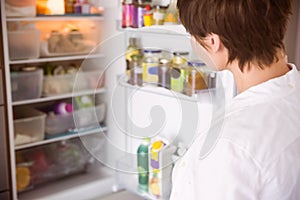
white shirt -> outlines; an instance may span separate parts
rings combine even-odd
[[[206,137],[202,135],[197,138],[187,152],[176,164],[173,171],[173,187],[171,195],[172,200],[273,200],[300,200],[300,75],[293,64],[292,69],[285,75],[268,81],[253,87],[236,96],[226,110],[223,122],[218,124],[221,131],[216,144],[205,158],[200,158],[200,151]]]

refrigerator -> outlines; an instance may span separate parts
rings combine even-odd
[[[153,194],[138,191],[137,149],[144,137],[152,137],[153,141],[161,139],[174,146],[188,147],[198,134],[207,131],[214,117],[215,112],[233,98],[237,93],[232,75],[229,71],[217,72],[216,88],[202,92],[196,97],[192,97],[163,88],[151,85],[146,85],[142,87],[130,85],[127,81],[126,70],[126,50],[129,44],[129,38],[135,37],[140,38],[142,48],[158,48],[170,53],[177,51],[190,51],[189,59],[199,59],[193,52],[190,43],[190,37],[182,25],[175,25],[155,26],[139,28],[122,28],[122,2],[118,0],[94,0],[90,2],[104,8],[103,16],[93,18],[70,17],[62,18],[45,18],[33,17],[28,20],[36,23],[38,27],[46,27],[61,21],[77,21],[88,24],[92,21],[92,28],[97,34],[90,37],[96,38],[97,44],[90,52],[81,57],[65,56],[29,59],[30,61],[10,60],[9,55],[7,34],[3,36],[5,87],[8,92],[5,98],[8,103],[7,108],[8,131],[10,158],[7,159],[11,167],[11,184],[13,199],[33,199],[62,200],[70,198],[77,199],[101,199],[101,197],[124,189],[146,199],[159,199]],[[26,63],[33,64],[41,62],[57,62],[71,59],[81,60],[81,68],[95,70],[95,75],[99,80],[105,73],[105,92],[101,90],[89,91],[96,101],[104,102],[106,106],[104,125],[97,130],[88,132],[83,135],[79,133],[72,136],[66,136],[62,139],[52,139],[50,143],[41,141],[34,147],[26,144],[18,147],[14,143],[14,131],[13,112],[15,107],[30,103],[33,107],[68,98],[71,103],[76,102],[76,95],[84,95],[87,91],[79,91],[82,85],[80,79],[74,82],[73,91],[75,95],[61,95],[57,97],[42,97],[35,101],[14,102],[10,93],[15,87],[10,81],[11,76],[10,67],[12,66]],[[79,138],[80,148],[86,149],[90,156],[92,164],[83,173],[75,174],[46,183],[24,192],[18,192],[16,186],[16,161],[17,157],[14,153],[26,148],[30,149],[35,147],[59,143],[63,145],[74,138]],[[296,62],[300,66],[299,59],[296,52],[300,49],[299,43],[294,43],[295,39],[300,39],[300,23],[298,14],[294,14],[290,23],[286,40],[287,51],[291,62]],[[10,21],[25,20],[17,18],[5,20],[4,2],[1,0],[2,20],[2,30],[7,33],[6,23]],[[97,124],[97,109],[91,115],[91,123]],[[73,115],[74,124],[80,123],[82,116]],[[299,2],[294,2],[294,13],[299,13]],[[170,187],[170,174],[165,178]],[[168,160],[167,166],[172,166],[172,161]]]

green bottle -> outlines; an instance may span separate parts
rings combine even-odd
[[[138,179],[139,187],[138,185],[139,192],[148,192],[149,184],[149,152],[150,138],[144,138],[142,144],[138,146],[137,155],[138,173]]]

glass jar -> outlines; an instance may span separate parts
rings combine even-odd
[[[157,6],[154,6],[153,13],[153,25],[163,25],[164,23],[164,22],[166,11],[167,10],[159,5],[155,5]]]
[[[165,58],[163,58],[159,60],[158,75],[158,86],[164,87],[165,88],[170,89],[170,70],[172,63],[171,61]]]
[[[200,90],[207,89],[207,77],[206,73],[207,69],[205,63],[204,63],[201,61],[189,61],[188,64],[188,73],[185,85],[185,94],[192,96],[195,94],[197,94]]]
[[[177,51],[173,52],[173,63],[176,65],[187,65],[188,60],[189,52],[185,51]]]
[[[143,71],[142,64],[142,56],[140,55],[133,55],[131,56],[130,71],[130,77],[129,82],[131,85],[135,85],[142,86],[143,82],[142,75]]]
[[[158,70],[159,60],[161,57],[162,50],[152,49],[146,49],[144,50],[143,69],[143,81],[149,83],[156,83],[157,85],[158,79]]]
[[[182,52],[176,51],[178,52],[173,52],[173,64],[171,70],[171,89],[174,91],[179,92],[183,92],[184,90],[184,86],[187,74],[187,64],[189,53],[190,52]]]
[[[174,25],[179,24],[179,13],[177,7],[177,0],[170,0],[170,3],[168,9],[167,8],[165,17],[164,21],[164,24],[167,25]]]

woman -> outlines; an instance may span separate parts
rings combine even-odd
[[[209,65],[217,70],[230,70],[234,77],[239,94],[227,106],[223,117],[212,125],[220,128],[211,128],[219,131],[219,137],[208,153],[203,156],[201,153],[210,136],[210,132],[197,138],[184,156],[177,162],[173,171],[173,186],[171,199],[206,200],[239,200],[250,199],[273,200],[283,200],[300,199],[300,76],[295,66],[287,63],[283,40],[286,30],[288,19],[291,12],[291,0],[178,0],[178,5],[181,21],[192,37],[192,45],[201,58]]]

